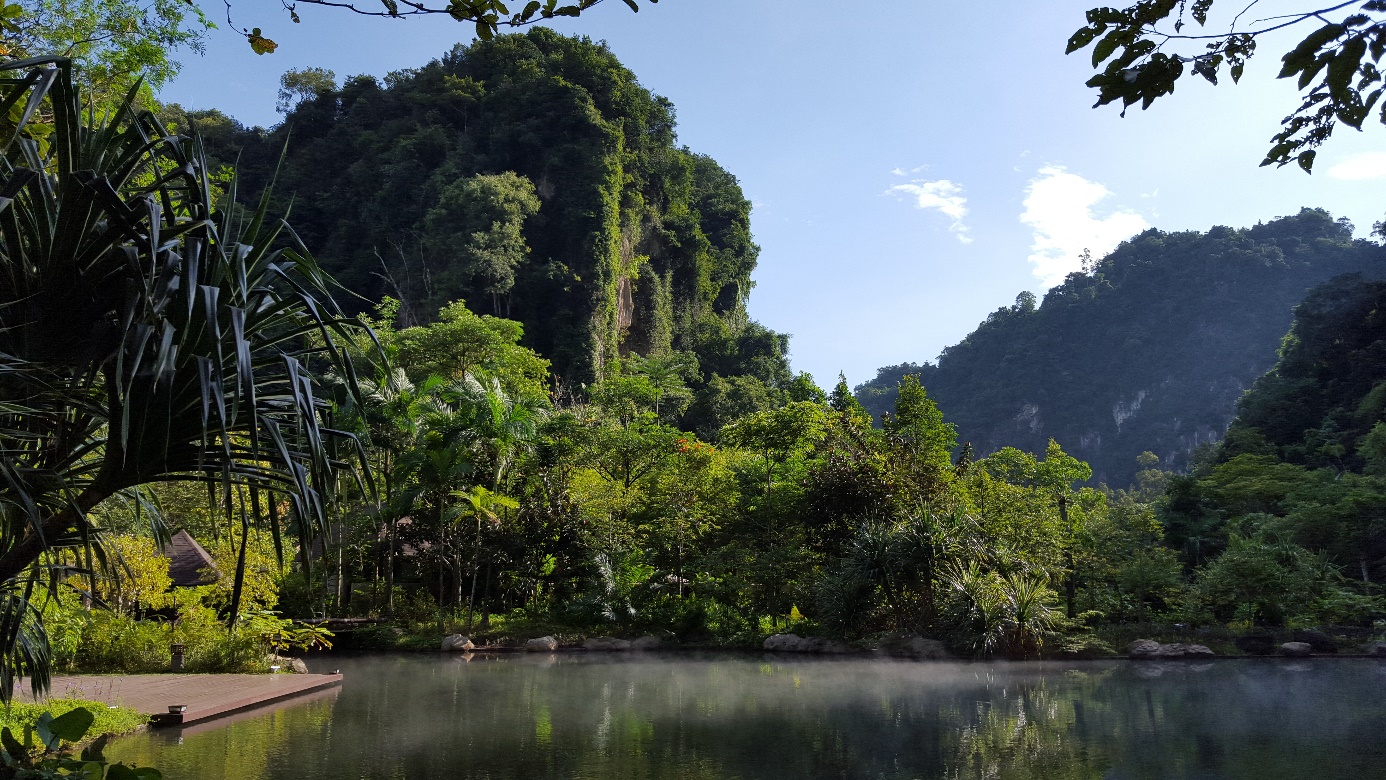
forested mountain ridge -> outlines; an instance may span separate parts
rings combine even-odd
[[[276,193],[294,202],[291,223],[339,283],[359,296],[358,312],[387,295],[401,300],[401,325],[431,321],[444,304],[465,299],[473,310],[523,322],[525,343],[552,361],[557,379],[573,388],[596,380],[613,360],[632,352],[644,355],[690,350],[732,376],[750,374],[772,387],[788,381],[783,338],[747,320],[744,308],[758,251],[749,230],[750,205],[734,177],[709,158],[676,146],[674,107],[642,86],[603,44],[539,29],[454,48],[439,60],[385,77],[357,76],[338,88],[330,78],[299,95],[283,124],[271,130],[248,129],[216,111],[170,112],[174,125],[195,124],[215,159],[238,167],[242,192],[254,193],[277,172]]]
[[[1007,446],[1039,451],[1050,437],[1093,466],[1094,478],[1119,487],[1131,483],[1137,470],[1136,457],[1145,450],[1157,453],[1166,468],[1184,469],[1195,447],[1220,440],[1232,419],[1237,398],[1275,363],[1277,350],[1291,322],[1293,308],[1313,286],[1343,273],[1386,276],[1386,247],[1351,238],[1351,227],[1320,210],[1306,209],[1299,214],[1244,229],[1216,227],[1206,233],[1146,231],[1047,293],[1040,306],[1028,292],[994,313],[963,341],[944,350],[935,364],[889,366],[855,390],[860,401],[877,417],[891,405],[899,376],[916,372],[959,432],[981,454]]]
[[[1256,579],[1250,572],[1257,549],[1276,549],[1289,541],[1323,554],[1347,574],[1366,583],[1379,582],[1386,567],[1386,282],[1347,274],[1319,286],[1295,309],[1295,319],[1274,368],[1259,379],[1237,404],[1237,414],[1221,444],[1198,461],[1190,474],[1173,478],[1162,514],[1171,544],[1184,550],[1191,564],[1206,559],[1226,545],[1240,562],[1242,579]]]

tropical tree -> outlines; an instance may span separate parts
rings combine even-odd
[[[476,520],[476,534],[473,554],[471,590],[467,610],[467,626],[470,633],[472,625],[473,609],[476,597],[477,577],[481,547],[481,537],[483,521],[498,525],[501,518],[497,510],[515,509],[519,507],[518,501],[478,485],[467,491],[454,493],[455,497],[462,499],[463,503],[458,509],[457,523],[469,516]]]
[[[437,298],[451,300],[473,285],[490,297],[492,314],[509,317],[512,291],[515,285],[517,271],[530,257],[523,233],[525,222],[539,212],[541,203],[531,180],[510,171],[498,174],[485,174],[458,179],[446,185],[439,194],[436,203],[424,217],[424,243],[441,262],[430,283]]]
[[[773,487],[775,470],[791,457],[806,451],[823,437],[827,417],[822,406],[808,401],[791,402],[776,409],[755,413],[742,418],[723,429],[722,438],[726,443],[747,449],[761,456],[765,469],[765,498],[769,499]]]
[[[331,70],[318,67],[309,67],[301,69],[293,69],[286,72],[280,77],[280,88],[277,95],[276,112],[287,115],[305,101],[316,99],[320,96],[334,92],[337,88],[335,73]]]
[[[83,114],[70,60],[49,57],[0,64],[0,105],[9,117],[0,172],[0,452],[0,698],[9,699],[15,674],[28,674],[37,688],[47,684],[47,643],[28,600],[38,578],[62,563],[64,550],[83,550],[83,561],[101,560],[101,536],[87,515],[100,501],[149,483],[191,479],[217,486],[229,521],[233,489],[243,485],[266,504],[279,551],[277,513],[285,501],[303,547],[323,529],[337,476],[350,466],[333,441],[343,442],[359,477],[369,474],[353,438],[336,430],[318,376],[331,368],[354,395],[353,373],[342,344],[362,326],[339,312],[329,292],[331,282],[282,222],[270,217],[268,192],[254,212],[215,211],[198,142],[168,133],[153,114],[135,108],[133,89],[111,115]]]
[[[661,416],[663,406],[667,404],[674,407],[665,413],[680,414],[692,400],[692,394],[685,382],[698,373],[698,361],[696,355],[687,352],[671,351],[665,354],[643,357],[633,354],[628,361],[632,372],[646,378],[654,396],[654,412],[657,417]]]
[[[67,57],[74,62],[75,76],[89,99],[102,107],[115,107],[134,84],[142,82],[140,103],[151,106],[153,93],[171,80],[180,69],[176,57],[181,50],[201,54],[212,23],[195,4],[172,0],[19,0],[0,4],[0,55],[13,59],[47,55]]]

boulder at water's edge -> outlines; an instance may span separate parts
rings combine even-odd
[[[525,647],[527,651],[536,652],[552,652],[558,650],[558,641],[552,636],[547,636],[527,640]]]
[[[461,652],[473,650],[475,647],[474,643],[466,636],[459,634],[453,634],[443,638],[441,644],[441,650],[447,652]]]
[[[1313,646],[1306,642],[1285,642],[1280,647],[1281,653],[1290,657],[1307,657],[1313,654]]]

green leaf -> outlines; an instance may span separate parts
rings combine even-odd
[[[50,720],[47,726],[50,734],[70,743],[75,743],[82,740],[95,720],[95,716],[90,710],[79,707]],[[49,742],[40,731],[40,736],[45,742]]]
[[[1350,39],[1342,45],[1337,54],[1328,65],[1328,72],[1325,78],[1325,82],[1337,101],[1350,91],[1350,85],[1352,77],[1357,71],[1366,49],[1366,42],[1360,35]]]
[[[1297,56],[1313,56],[1328,43],[1342,35],[1347,30],[1341,24],[1329,24],[1312,33],[1300,42],[1286,57]]]
[[[27,757],[27,752],[14,736],[8,726],[4,727],[0,732],[0,745],[11,758],[17,761],[24,761]]]
[[[1326,54],[1317,58],[1302,71],[1298,82],[1298,89],[1305,89],[1323,69],[1327,65],[1331,62],[1331,55]]]
[[[563,6],[555,9],[553,13],[558,16],[576,17],[580,16],[581,10],[575,6]]]
[[[537,0],[531,0],[526,6],[521,14],[521,21],[529,21],[540,9],[543,5]]]
[[[94,761],[99,762],[104,761],[103,751],[109,739],[109,735],[104,734],[84,747],[80,755],[81,760],[86,761]]]
[[[382,0],[382,2],[391,16],[398,16],[398,5],[397,0]]]
[[[483,41],[489,41],[493,39],[494,35],[492,28],[485,20],[477,20],[475,24],[476,34],[479,39]]]
[[[35,724],[34,729],[41,743],[46,749],[51,750],[55,749],[58,745],[59,740],[57,735],[52,731],[51,726],[54,718],[51,712],[45,712],[40,715]]]
[[[107,769],[106,780],[140,780],[140,777],[133,768],[122,764],[114,764]]]
[[[1312,169],[1316,155],[1316,150],[1308,150],[1298,155],[1297,162],[1300,167],[1307,173],[1312,174]]]
[[[1092,63],[1095,68],[1111,56],[1121,42],[1122,36],[1120,30],[1114,30],[1101,39],[1094,48],[1092,56]]]
[[[1071,36],[1066,47],[1065,53],[1070,54],[1089,45],[1095,38],[1098,35],[1105,31],[1107,26],[1105,22],[1080,29]]]

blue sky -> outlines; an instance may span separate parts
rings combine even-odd
[[[1386,129],[1377,126],[1360,133],[1346,129],[1320,154],[1315,175],[1257,167],[1279,122],[1298,102],[1292,84],[1273,80],[1279,57],[1298,37],[1267,40],[1239,86],[1187,82],[1147,112],[1092,108],[1087,57],[1063,55],[1064,44],[1096,0],[949,2],[902,0],[852,4],[819,0],[664,0],[635,14],[614,0],[556,27],[604,40],[645,86],[675,102],[681,143],[713,157],[738,177],[754,206],[752,228],[762,249],[750,313],[769,327],[792,334],[792,364],[829,386],[843,370],[853,385],[872,377],[880,365],[930,360],[1023,290],[1041,293],[1072,269],[1084,247],[1101,257],[1123,238],[1150,226],[1168,231],[1249,225],[1315,205],[1352,220],[1362,236],[1386,211]],[[469,38],[469,27],[440,17],[404,21],[354,17],[337,10],[299,7],[302,24],[292,25],[277,1],[243,0],[232,5],[238,26],[258,26],[281,46],[274,55],[258,56],[226,28],[221,3],[205,8],[224,28],[212,33],[204,56],[184,55],[184,71],[160,96],[189,107],[222,109],[248,124],[273,124],[278,78],[287,69],[317,65],[344,76],[418,66]],[[1294,3],[1262,2],[1267,17]],[[843,8],[859,7],[857,18],[843,18]]]

